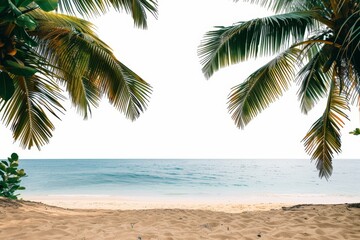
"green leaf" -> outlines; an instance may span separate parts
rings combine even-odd
[[[25,7],[29,5],[29,4],[33,2],[33,0],[20,0],[22,1],[18,1],[18,3],[17,3],[19,7]]]
[[[17,172],[16,173],[16,168],[10,167],[9,166],[6,170],[6,172],[12,174],[16,174]]]
[[[315,12],[307,11],[309,12],[296,12],[283,14],[261,18],[253,19],[249,21],[236,23],[227,27],[218,27],[214,30],[206,33],[198,49],[198,54],[201,60],[202,70],[206,78],[210,78],[214,73],[221,68],[256,57],[265,56],[271,56],[285,49],[304,37],[306,30],[312,29],[313,25],[313,17]]]
[[[74,15],[80,14],[81,16],[90,17],[98,16],[98,15],[106,13],[110,9],[114,9],[119,12],[124,12],[131,14],[134,21],[135,26],[145,29],[147,28],[147,13],[152,14],[156,19],[157,15],[157,1],[151,0],[103,0],[99,1],[89,0],[86,1],[82,0],[75,0],[71,1],[59,1],[59,10]]]
[[[242,0],[242,2],[247,2],[254,3],[260,5],[260,6],[275,12],[275,13],[288,12],[289,10],[293,11],[297,11],[305,9],[312,9],[316,7],[319,7],[319,2],[327,2],[325,1],[311,1],[301,0],[303,1],[295,0],[280,0],[276,1],[272,0]],[[234,2],[239,2],[239,0],[234,0]]]
[[[16,27],[13,32],[14,32],[14,35],[17,36],[18,39],[23,41],[27,44],[32,47],[34,47],[38,46],[38,44],[33,38],[29,36],[28,32],[22,27]]]
[[[291,81],[294,77],[297,59],[300,52],[297,48],[290,48],[254,72],[242,83],[232,88],[229,98],[229,111],[232,115],[232,117],[236,124],[240,128],[244,128],[248,123],[273,102],[282,96],[283,92],[287,90],[290,85]]]
[[[9,166],[8,162],[3,160],[1,161],[7,168]]]
[[[6,166],[2,163],[0,163],[0,170],[5,172],[6,170]]]
[[[330,92],[325,110],[322,116],[314,123],[309,131],[303,139],[306,152],[310,155],[313,160],[316,160],[316,165],[319,172],[319,177],[324,177],[327,179],[332,175],[332,161],[334,152],[339,154],[341,151],[341,136],[340,129],[344,124],[344,119],[349,120],[347,114],[346,116],[345,111],[349,111],[348,103],[344,92],[340,92],[339,87],[332,81]]]
[[[21,16],[17,17],[15,22],[18,26],[26,28],[30,30],[30,31],[34,30],[37,26],[37,23],[30,17],[26,15],[19,15]]]
[[[3,5],[1,6],[0,7],[0,13],[1,13],[9,7],[6,5],[5,6]],[[2,4],[4,4],[3,2]],[[6,3],[5,2],[5,4],[6,4]]]
[[[14,93],[15,89],[13,79],[5,72],[0,72],[0,97],[6,101],[10,99]]]
[[[356,128],[356,129],[348,133],[351,134],[356,135],[360,135],[360,128]]]
[[[7,183],[13,184],[21,182],[19,181],[20,177],[18,176],[14,176],[16,177],[9,177],[7,181],[9,182]]]
[[[35,0],[35,1],[39,6],[42,10],[47,11],[52,11],[56,9],[58,5],[58,0]]]
[[[321,98],[327,95],[332,76],[329,72],[325,73],[319,70],[322,66],[326,58],[325,57],[324,46],[321,51],[317,49],[317,46],[315,46],[316,53],[310,57],[310,59],[306,65],[299,71],[298,76],[298,81],[300,85],[300,88],[298,93],[298,97],[300,101],[301,107],[302,112],[307,114]]]
[[[25,169],[21,169],[17,171],[17,175],[21,177],[27,176],[26,175],[26,174],[24,170]]]
[[[0,182],[0,185],[4,188],[8,188],[8,186],[7,182],[3,181],[4,182]]]
[[[19,157],[17,153],[12,153],[11,155],[11,159],[14,161],[18,161],[19,159]]]
[[[11,1],[8,1],[8,3],[10,7],[10,8],[15,15],[15,16],[19,16],[23,14],[22,13]]]
[[[9,192],[13,194],[19,187],[19,185],[14,185],[10,187]],[[15,196],[14,194],[13,196]]]
[[[34,11],[33,15],[37,22],[43,26],[36,30],[39,36],[39,42],[46,42],[48,45],[40,45],[39,50],[52,59],[63,72],[65,86],[70,95],[70,99],[77,108],[78,112],[86,118],[90,111],[91,105],[96,106],[101,96],[107,97],[112,105],[119,110],[125,113],[126,116],[134,120],[146,109],[149,96],[151,92],[151,87],[140,77],[115,58],[109,47],[96,36],[91,27],[91,23],[77,18],[59,14],[47,13],[41,15]]]
[[[6,60],[5,59],[4,64],[6,68],[9,72],[14,74],[17,75],[28,77],[34,75],[37,71],[36,69],[26,66],[10,60]]]
[[[16,161],[12,162],[11,161],[10,167],[14,167],[15,168],[19,166],[18,162]]]

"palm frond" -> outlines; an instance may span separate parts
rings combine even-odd
[[[130,94],[129,99],[125,99],[126,106],[123,109],[127,109],[125,115],[131,119],[137,119],[141,112],[143,112],[147,108],[147,104],[149,97],[150,99],[150,94],[152,90],[151,86],[147,83],[140,77],[130,69],[120,62],[118,62],[119,66],[120,67],[126,82],[126,86],[127,90]],[[122,107],[119,103],[123,103],[124,101],[117,101],[114,99],[113,105],[120,110],[122,110]],[[121,90],[121,86],[117,91]],[[118,93],[117,96],[121,96]]]
[[[63,82],[70,96],[71,101],[81,115],[86,119],[91,112],[91,106],[97,106],[99,98],[99,93],[92,91],[95,94],[88,94],[93,84],[87,82],[86,74],[88,70],[88,65],[90,54],[87,50],[88,42],[83,40],[84,36],[83,32],[94,35],[92,24],[84,20],[69,16],[58,14],[46,13],[38,11],[32,14],[39,23],[39,27],[32,34],[41,42],[37,50],[54,65],[52,69]]]
[[[13,79],[15,87],[15,92],[9,101],[2,104],[1,110],[2,119],[7,127],[10,125],[15,141],[19,140],[21,145],[25,148],[29,148],[36,146],[39,150],[42,145],[47,143],[52,135],[52,131],[54,127],[50,119],[47,117],[46,112],[50,113],[55,117],[60,119],[59,114],[63,113],[64,109],[60,102],[64,99],[61,90],[53,80],[57,76],[48,69],[52,66],[32,48],[25,44],[18,43],[17,46],[18,51],[16,56],[18,60],[21,59],[22,63],[33,68],[37,69],[37,74],[30,77],[15,76],[11,75]]]
[[[314,123],[309,131],[303,139],[306,152],[310,155],[312,160],[316,160],[316,166],[319,171],[319,177],[324,177],[327,179],[332,175],[332,161],[334,153],[340,153],[341,149],[341,137],[340,128],[343,127],[344,123],[343,119],[348,119],[345,111],[349,110],[347,97],[340,91],[339,85],[335,83],[335,79],[333,79],[331,86],[326,108],[322,116]]]
[[[3,120],[6,126],[11,125],[11,129],[15,140],[19,140],[21,145],[30,149],[32,146],[36,146],[39,150],[44,144],[48,143],[54,129],[54,126],[51,121],[47,116],[44,108],[48,110],[56,116],[57,116],[53,109],[63,110],[62,106],[58,102],[60,91],[55,84],[37,75],[28,78],[18,77],[14,78],[16,89],[14,94],[4,107],[2,120]]]
[[[91,106],[96,107],[94,108],[98,107],[100,99],[100,92],[98,88],[95,83],[91,81],[85,77],[83,77],[82,82],[83,87],[81,88],[85,90],[85,93],[81,95],[84,96],[82,105],[86,106],[87,107],[87,111],[85,113],[84,117],[85,119],[88,118],[88,114],[92,115],[91,114]]]
[[[349,64],[347,60],[343,59],[338,70],[339,76],[345,87],[344,91],[345,91],[348,97],[350,103],[355,105],[360,106],[360,75],[356,70],[354,65],[353,64]]]
[[[242,128],[247,124],[265,108],[279,97],[289,84],[289,76],[293,76],[297,65],[302,66],[297,75],[297,80],[300,84],[300,89],[298,93],[302,111],[306,113],[311,110],[321,97],[328,95],[328,100],[324,113],[312,126],[303,140],[306,151],[316,163],[320,177],[329,178],[332,172],[332,162],[333,154],[341,152],[340,129],[344,124],[344,120],[348,118],[344,111],[349,110],[348,104],[356,102],[360,107],[360,5],[358,0],[286,0],[282,1],[262,0],[244,0],[242,1],[260,5],[280,15],[238,23],[228,27],[220,27],[205,34],[204,39],[199,46],[198,51],[202,66],[202,70],[206,78],[210,77],[218,70],[223,67],[252,58],[276,54],[287,49],[291,50],[297,48],[299,52],[285,52],[249,76],[246,81],[233,88],[229,98],[229,110],[237,126]]]
[[[51,25],[55,28],[62,28],[60,27],[66,28],[73,27],[75,31],[84,32],[94,32],[95,30],[95,25],[92,23],[86,20],[77,17],[64,14],[57,13],[51,12],[45,12],[40,10],[36,10],[29,13],[28,13],[38,24],[38,28],[43,28],[48,27],[48,29]],[[37,32],[40,29],[36,29]]]
[[[341,38],[345,38],[341,40],[343,41],[342,51],[340,52],[338,57],[345,58],[349,59],[348,60],[348,64],[352,64],[353,62],[358,68],[360,65],[358,58],[356,58],[360,56],[360,9],[355,12],[348,18],[346,20],[341,26],[341,27],[338,34],[335,39],[335,41],[339,40]],[[346,32],[345,37],[341,36],[339,36],[342,32]]]
[[[16,57],[18,61],[20,61],[26,66],[33,68],[37,70],[37,75],[33,76],[33,79],[28,80],[24,79],[29,82],[35,81],[39,81],[39,83],[33,83],[36,87],[28,90],[40,90],[40,93],[36,93],[41,96],[44,95],[44,99],[39,98],[38,101],[40,101],[42,106],[46,108],[54,117],[60,119],[58,114],[61,113],[66,109],[59,103],[65,99],[63,95],[62,96],[62,91],[54,80],[59,77],[55,72],[50,70],[56,67],[50,63],[42,56],[32,47],[28,45],[23,42],[19,42],[16,44],[17,52]],[[15,78],[15,76],[12,77]]]
[[[337,33],[334,40],[342,43],[340,48],[336,56],[336,60],[340,63],[338,68],[339,76],[341,80],[344,84],[346,88],[347,93],[353,104],[355,101],[359,106],[360,85],[359,81],[360,77],[360,13],[360,5],[358,4],[353,6],[353,8],[349,8],[350,3],[348,2],[340,9],[342,14],[349,14],[345,21],[342,22]]]
[[[298,93],[298,97],[300,101],[300,106],[303,113],[307,114],[319,100],[327,94],[332,75],[329,71],[325,73],[321,70],[328,58],[327,50],[329,46],[323,46],[319,51],[317,45],[313,45],[308,51],[309,52],[315,47],[316,54],[310,56],[308,62],[299,72],[297,76],[297,80],[301,85]]]
[[[326,4],[326,1],[320,0],[311,0],[313,1],[305,0],[283,0],[279,1],[267,0],[242,0],[244,2],[248,2],[252,4],[260,5],[260,6],[268,9],[275,12],[276,13],[280,13],[294,11],[298,11],[306,9],[323,8],[323,9],[328,7],[328,4]],[[234,0],[234,2],[239,2],[240,0]]]
[[[97,37],[95,33],[91,30],[92,25],[83,20],[59,14],[43,13],[33,16],[39,23],[39,28],[32,33],[40,40],[39,51],[42,54],[53,64],[58,68],[53,70],[60,76],[64,83],[73,103],[84,117],[88,115],[91,105],[95,105],[101,95],[107,96],[110,102],[120,110],[128,117],[133,120],[137,118],[142,111],[146,108],[151,91],[151,87],[135,73],[129,74],[129,69],[122,63],[117,60],[108,46]],[[90,96],[88,86],[96,87],[99,92],[97,93],[93,91]]]
[[[198,52],[201,62],[203,66],[202,71],[207,79],[216,71],[220,68],[256,57],[263,56],[270,56],[289,47],[295,42],[302,40],[306,30],[309,30],[313,24],[313,16],[317,12],[307,11],[305,12],[296,12],[255,19],[245,22],[241,22],[228,27],[219,27],[215,30],[205,34],[204,38],[199,47]]]
[[[353,69],[353,73],[352,73],[354,77],[350,78],[349,77],[348,87],[349,91],[348,94],[352,104],[356,104],[359,108],[360,110],[360,73],[356,72],[355,69],[351,68],[348,68],[348,71],[352,71]]]
[[[131,14],[134,21],[135,26],[142,28],[147,28],[147,12],[151,13],[156,19],[157,15],[157,2],[152,0],[70,0],[59,0],[59,10],[62,12],[69,13],[73,15],[79,14],[86,17],[91,17],[106,13],[110,8],[114,8],[117,11],[124,11],[129,14]]]
[[[271,103],[278,99],[282,95],[283,91],[288,89],[291,81],[294,77],[297,59],[300,53],[300,50],[296,48],[290,48],[256,71],[252,74],[242,83],[232,89],[229,98],[229,104],[228,109],[231,114],[233,119],[238,127],[243,128],[254,118]]]

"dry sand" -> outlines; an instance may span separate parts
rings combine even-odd
[[[301,205],[273,210],[259,211],[254,206],[247,212],[244,205],[241,213],[233,213],[218,211],[182,209],[173,208],[169,209],[123,210],[93,209],[69,209],[51,206],[36,202],[22,201],[12,201],[0,198],[0,239],[13,240],[53,240],[57,239],[66,240],[141,240],[178,240],[217,239],[221,240],[230,239],[238,240],[245,239],[314,239],[318,240],[337,239],[360,239],[360,210],[359,205],[338,204],[334,205]],[[260,210],[265,207],[260,205]]]
[[[230,213],[239,213],[244,211],[263,210],[279,209],[284,206],[290,206],[295,205],[290,203],[270,201],[269,203],[262,201],[257,202],[253,199],[249,199],[245,201],[207,199],[207,200],[202,199],[164,198],[138,197],[125,197],[101,195],[50,195],[48,196],[27,196],[25,200],[40,202],[48,205],[73,209],[95,209],[128,210],[166,209],[174,209],[201,210],[220,211]]]

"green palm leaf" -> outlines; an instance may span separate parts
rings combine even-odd
[[[349,18],[347,18],[345,22],[341,25],[340,30],[341,30],[346,33],[345,36],[340,36],[340,34],[336,36],[335,41],[339,41],[341,38],[345,38],[343,40],[342,52],[339,52],[340,57],[348,59],[348,63],[347,64],[353,65],[359,74],[360,72],[360,61],[358,60],[360,56],[360,17],[359,19],[360,13],[360,7],[359,5],[359,10],[355,11]]]
[[[270,56],[290,46],[295,42],[303,39],[306,30],[312,29],[313,21],[313,16],[318,13],[310,11],[304,12],[296,12],[255,19],[245,22],[241,22],[228,27],[219,27],[215,30],[205,34],[204,39],[200,45],[198,51],[199,57],[201,58],[202,70],[207,79],[216,71],[220,68],[256,57],[263,56]]]
[[[14,139],[19,140],[21,145],[30,149],[33,145],[38,148],[47,143],[52,135],[51,131],[55,128],[50,120],[45,113],[50,113],[55,117],[59,119],[59,113],[62,114],[65,109],[60,103],[64,98],[59,87],[53,80],[56,76],[53,72],[49,70],[52,66],[32,48],[25,44],[18,43],[17,46],[18,51],[16,57],[21,60],[27,66],[37,69],[38,74],[30,77],[26,77],[11,75],[14,82],[15,90],[14,94],[8,102],[2,103],[0,111],[2,115],[2,119],[7,127],[10,125],[13,132]]]
[[[232,117],[238,127],[243,128],[255,117],[271,103],[273,102],[281,96],[284,90],[287,90],[294,75],[296,68],[296,63],[301,51],[295,48],[291,48],[288,50],[281,54],[249,76],[245,81],[232,89],[229,98],[229,112],[232,113]]]
[[[342,60],[341,63],[341,67],[339,67],[337,71],[342,78],[344,82],[343,85],[345,85],[345,89],[343,89],[344,92],[345,90],[348,97],[350,103],[354,105],[360,106],[360,76],[357,72],[353,64],[349,64],[347,60]]]
[[[299,71],[297,79],[300,84],[300,88],[298,94],[299,99],[302,112],[306,114],[310,111],[317,102],[328,93],[329,84],[331,79],[331,75],[330,70],[326,73],[319,71],[324,65],[327,59],[327,52],[328,46],[324,46],[319,52],[317,45],[310,48],[315,48],[315,54],[309,56],[309,60],[307,64]]]
[[[141,78],[116,59],[112,53],[110,48],[98,38],[92,30],[92,25],[86,21],[65,15],[46,13],[41,12],[41,14],[37,13],[34,17],[39,23],[39,28],[32,33],[42,42],[39,46],[39,51],[48,58],[51,63],[57,66],[55,70],[64,82],[67,90],[73,103],[84,117],[88,116],[91,104],[96,106],[98,100],[101,95],[107,96],[110,102],[118,109],[125,113],[127,117],[133,120],[137,118],[142,111],[146,108],[152,88]],[[87,94],[89,91],[88,86],[96,87],[99,91],[98,93],[92,91],[91,95]],[[87,80],[91,83],[84,84]]]
[[[88,118],[88,114],[91,115],[91,106],[98,107],[100,99],[100,92],[97,86],[91,81],[85,77],[83,77],[82,80],[82,85],[81,89],[85,90],[86,91],[80,95],[83,96],[83,97],[81,105],[87,107],[86,111],[84,111],[84,119],[86,119]],[[80,111],[79,113],[81,114],[82,112]]]
[[[118,11],[124,11],[131,14],[134,20],[135,26],[143,28],[147,28],[147,12],[151,13],[155,18],[157,15],[157,2],[152,0],[71,0],[59,0],[59,8],[61,12],[65,12],[74,15],[78,13],[83,16],[90,17],[97,16],[101,14],[106,13],[111,7]]]
[[[343,119],[348,119],[348,118],[344,111],[349,110],[347,98],[341,91],[340,93],[339,85],[332,81],[330,92],[325,110],[322,116],[316,121],[303,139],[306,152],[310,155],[313,160],[316,160],[316,165],[319,172],[319,176],[327,179],[331,176],[332,170],[332,163],[333,153],[340,153],[341,149],[341,137],[340,128],[343,127],[344,123]]]
[[[125,113],[127,117],[133,120],[139,117],[140,113],[146,109],[148,100],[150,96],[152,89],[150,85],[148,84],[140,77],[135,73],[120,62],[117,63],[121,69],[122,74],[123,72],[124,79],[126,83],[125,88],[126,92],[130,93],[130,96],[128,98],[120,99],[118,101],[117,97],[113,100],[111,98],[110,101],[114,106],[120,110],[127,109]],[[122,90],[122,86],[120,86],[116,89],[121,92]],[[114,96],[118,96],[122,96],[119,93]],[[126,103],[125,104],[123,108],[122,103]]]
[[[30,148],[35,145],[38,149],[43,145],[49,142],[49,139],[52,135],[52,130],[54,130],[54,126],[48,117],[47,117],[45,109],[51,112],[54,116],[58,117],[54,110],[55,109],[59,111],[63,110],[62,106],[59,104],[58,100],[62,98],[59,88],[52,82],[37,75],[28,78],[20,77],[14,78],[16,89],[14,94],[4,107],[3,112],[3,120],[6,126],[10,125],[13,132],[14,139],[19,140],[22,146]]]
[[[249,2],[253,4],[256,4],[275,12],[275,13],[279,13],[287,11],[297,11],[305,9],[321,8],[325,8],[330,4],[329,1],[325,0],[311,0],[313,1],[305,0],[283,0],[279,1],[269,0],[241,0],[244,2]],[[234,0],[234,2],[239,2],[239,0]]]
[[[286,0],[282,1],[264,0],[244,0],[242,1],[258,4],[280,14],[275,16],[238,23],[228,27],[219,27],[215,30],[207,33],[198,50],[203,72],[206,78],[210,77],[220,68],[251,58],[275,54],[282,52],[278,57],[249,76],[245,82],[233,88],[229,98],[229,110],[238,127],[242,128],[278,97],[287,87],[290,75],[292,76],[294,70],[298,70],[296,78],[300,85],[298,94],[302,112],[307,113],[322,97],[329,95],[326,109],[323,115],[313,126],[304,139],[306,151],[317,161],[320,177],[328,178],[331,174],[333,153],[339,153],[341,144],[340,139],[340,128],[344,124],[343,119],[348,119],[344,111],[348,109],[348,102],[355,103],[360,107],[360,5],[358,0],[341,0],[337,1],[329,0]],[[298,48],[300,53],[291,53],[287,48],[291,49]],[[298,62],[293,60],[297,56]],[[294,66],[298,65],[299,69]]]
[[[58,119],[64,109],[60,102],[64,99],[59,84],[69,93],[70,99],[78,112],[86,118],[91,114],[91,107],[98,106],[98,102],[104,95],[119,110],[132,120],[136,119],[146,108],[152,90],[150,85],[116,58],[109,47],[96,36],[93,24],[85,20],[75,17],[63,15],[55,12],[45,12],[56,8],[58,1],[54,0],[48,1],[25,1],[9,1],[6,8],[0,7],[3,16],[0,21],[1,56],[0,61],[1,83],[3,87],[0,100],[0,111],[2,119],[7,126],[11,126],[15,140],[19,140],[22,146],[30,148],[34,146],[39,148],[50,140],[54,126],[47,116],[48,112]],[[73,1],[59,0],[59,6],[60,10],[88,17],[104,13],[112,8],[116,10],[131,13],[136,26],[147,28],[147,15],[150,11],[156,18],[157,10],[157,2],[152,0],[95,0]]]

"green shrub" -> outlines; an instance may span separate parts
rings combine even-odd
[[[13,153],[10,158],[9,157],[7,161],[4,160],[0,162],[0,177],[1,175],[0,184],[0,196],[12,199],[17,199],[18,194],[14,194],[18,190],[23,190],[26,188],[21,186],[20,187],[21,178],[26,176],[24,169],[18,169],[18,162],[19,158],[17,154]]]

